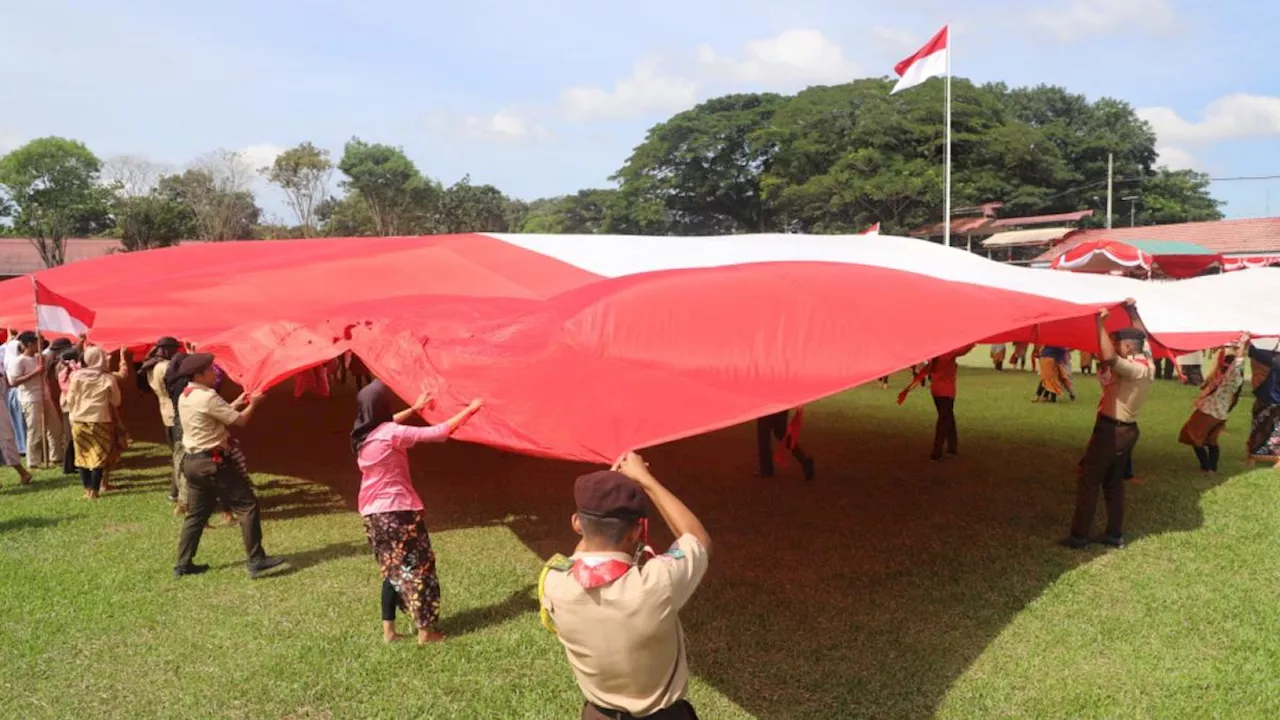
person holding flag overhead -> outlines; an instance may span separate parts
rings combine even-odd
[[[934,443],[930,458],[934,461],[942,461],[944,448],[949,455],[958,455],[958,433],[954,411],[957,388],[958,358],[968,354],[976,345],[971,344],[937,357],[925,364],[913,379],[912,383],[899,394],[898,403],[902,404],[911,390],[917,386],[931,380],[930,387],[938,417],[935,429]]]

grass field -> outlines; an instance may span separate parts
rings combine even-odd
[[[806,485],[793,465],[768,481],[753,478],[754,429],[741,426],[646,452],[657,473],[703,518],[717,543],[711,571],[683,617],[690,639],[694,700],[704,718],[1272,718],[1280,716],[1280,472],[1243,470],[1238,451],[1247,420],[1239,410],[1225,439],[1224,473],[1204,477],[1189,450],[1174,442],[1193,390],[1161,382],[1146,412],[1135,465],[1143,482],[1129,487],[1129,550],[1078,553],[1057,547],[1074,505],[1074,466],[1089,432],[1098,390],[1084,379],[1079,404],[1032,405],[1033,376],[966,367],[960,376],[961,457],[936,465],[927,460],[934,411],[925,394],[896,407],[893,392],[866,387],[814,405],[806,415],[804,442],[819,461],[819,480]],[[538,625],[532,589],[542,557],[572,548],[570,483],[581,467],[509,456],[458,443],[415,454],[414,468],[439,556],[448,642],[431,648],[380,642],[377,572],[352,503],[359,482],[346,441],[352,398],[295,402],[272,397],[244,441],[263,502],[267,551],[289,557],[296,570],[284,576],[249,582],[237,529],[208,530],[198,557],[214,571],[177,581],[170,577],[179,522],[169,512],[164,451],[139,444],[119,478],[123,489],[87,504],[73,480],[45,476],[22,489],[6,474],[0,504],[0,713],[6,718],[576,718],[581,700],[556,640]],[[134,397],[128,410],[136,438],[159,439],[150,399]]]

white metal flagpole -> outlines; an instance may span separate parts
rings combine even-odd
[[[947,35],[947,49],[945,103],[945,139],[944,162],[944,246],[951,247],[951,202],[952,130],[951,108],[952,102],[952,81],[951,60],[953,49],[952,39],[948,24]]]

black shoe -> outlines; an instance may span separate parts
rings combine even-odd
[[[1126,538],[1122,535],[1103,535],[1093,539],[1093,542],[1111,547],[1117,549],[1124,549],[1127,545]]]
[[[248,573],[251,579],[255,579],[285,564],[286,561],[282,558],[276,557],[265,557],[259,560],[248,563]]]
[[[1058,542],[1059,545],[1070,549],[1079,550],[1085,550],[1089,545],[1089,541],[1084,538],[1072,535],[1063,539]]]
[[[190,564],[184,567],[182,566],[174,567],[173,574],[176,579],[186,575],[196,575],[204,573],[210,569],[210,565]]]
[[[805,481],[814,481],[816,473],[815,464],[812,458],[805,458],[800,461]]]
[[[943,458],[942,453],[932,453],[929,459],[935,462],[940,462]]]

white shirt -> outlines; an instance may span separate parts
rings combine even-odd
[[[19,401],[34,403],[42,402],[44,391],[43,374],[39,373],[21,385],[15,384],[15,379],[34,371],[38,366],[41,359],[37,356],[28,356],[24,354],[7,351],[5,359],[5,370],[9,383],[17,388]]]

